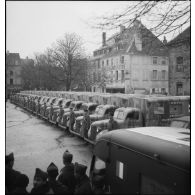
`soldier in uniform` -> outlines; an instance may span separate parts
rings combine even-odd
[[[109,115],[108,128],[107,126],[108,130],[109,131],[110,131],[114,130],[118,128],[118,124],[117,123],[114,119],[113,117],[114,113],[112,112],[110,112]]]
[[[29,183],[29,179],[28,176],[24,175],[26,174],[21,174],[18,178],[16,182],[16,189],[11,193],[16,194],[29,194],[26,189]]]
[[[73,130],[73,128],[75,121],[75,114],[73,110],[73,107],[70,107],[70,111],[69,120],[69,130]]]
[[[35,173],[34,179],[33,182],[33,187],[31,191],[31,194],[46,194],[48,192],[49,188],[48,184],[47,183],[47,177],[48,177],[47,173],[38,168],[36,168]]]
[[[64,185],[66,185],[69,189],[70,193],[72,194],[74,193],[75,185],[76,180],[75,182],[74,169],[74,164],[72,163],[73,155],[67,150],[66,150],[63,155],[63,162],[65,166],[62,168],[60,174],[58,178],[58,181]]]
[[[90,181],[87,175],[86,174],[87,166],[82,165],[76,162],[75,164],[75,168],[74,172],[76,180],[75,194],[91,194],[92,192]]]
[[[89,112],[86,108],[84,111],[84,114],[82,122],[81,130],[81,134],[83,138],[86,137],[87,139],[88,131],[89,129],[91,124],[91,120],[89,114]]]
[[[54,111],[53,107],[53,103],[51,103],[51,105],[49,115],[49,119],[51,120],[52,119],[53,111]]]
[[[5,156],[5,185],[9,193],[16,189],[16,182],[21,174],[21,173],[13,169],[14,161],[14,155],[15,154],[11,153],[10,154]]]
[[[70,191],[69,191],[67,186],[63,185],[59,182],[56,179],[56,178],[58,175],[58,170],[57,166],[53,163],[52,163],[48,166],[47,170],[48,176],[48,181],[49,191],[46,193],[61,194],[70,194]]]

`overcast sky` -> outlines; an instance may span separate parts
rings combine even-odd
[[[95,1],[90,2],[84,1],[85,2],[61,1],[56,2],[54,1],[40,1],[30,2],[20,1],[16,2],[12,1],[8,1],[6,4],[6,50],[9,50],[9,52],[15,52],[20,53],[20,57],[25,58],[26,56],[33,57],[35,52],[43,52],[48,47],[65,33],[71,33],[73,32],[79,35],[83,38],[84,46],[87,55],[92,55],[93,50],[94,50],[101,46],[102,36],[102,30],[93,29],[88,25],[89,21],[92,22],[93,18],[104,15],[110,13],[118,12],[126,7],[130,3],[126,1],[116,1],[108,2],[104,1],[94,2]],[[107,38],[114,32],[107,32]]]

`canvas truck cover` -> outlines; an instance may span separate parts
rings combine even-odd
[[[125,129],[117,130],[106,133],[98,137],[94,151],[94,154],[105,160],[104,158],[106,157],[103,150],[99,150],[101,143],[106,142],[117,145],[130,151],[131,152],[135,152],[146,157],[146,158],[150,158],[156,160],[155,155],[159,155],[159,161],[164,163],[168,165],[184,171],[190,173],[190,130],[185,129],[181,128],[165,127],[140,127],[142,128]]]

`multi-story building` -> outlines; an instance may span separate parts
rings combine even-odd
[[[28,57],[25,59],[21,59],[19,53],[9,53],[9,51],[7,51],[6,56],[6,97],[8,97],[10,93],[16,92],[20,91],[23,87],[23,82],[21,74],[22,68],[24,66],[29,64],[30,63],[34,64],[34,62],[33,60],[28,58]]]
[[[6,55],[6,94],[8,97],[10,92],[11,93],[13,91],[17,91],[21,89],[22,85],[21,72],[21,61],[19,53],[11,53],[7,52]]]
[[[135,21],[132,27],[125,28],[124,26],[120,26],[120,32],[114,35],[108,39],[106,39],[106,34],[107,33],[103,32],[102,37],[102,46],[98,49],[93,52],[93,56],[90,61],[89,71],[92,82],[92,91],[108,92],[135,93],[143,93],[147,94],[156,93],[168,93],[168,69],[169,65],[168,54],[165,45],[156,37],[139,21]]]
[[[191,41],[191,27],[188,27],[188,28],[167,44],[167,45],[169,49],[169,91],[171,95],[190,95],[190,83],[191,77],[190,79],[191,55],[191,45],[190,47]]]

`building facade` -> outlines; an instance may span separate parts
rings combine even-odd
[[[22,86],[21,71],[21,61],[19,53],[11,53],[7,52],[6,55],[6,96],[7,96],[14,91],[15,92],[21,90]]]
[[[90,65],[89,69],[90,77],[92,81],[92,91],[106,92],[117,93],[117,92],[124,93],[141,93],[145,94],[160,93],[168,93],[168,79],[169,63],[167,50],[164,44],[157,38],[140,22],[136,21],[132,27],[125,28],[124,26],[120,26],[120,32],[114,35],[106,40],[106,33],[102,33],[102,47],[94,51],[93,57],[90,61]]]
[[[191,28],[189,27],[167,44],[169,49],[169,90],[171,95],[190,95],[190,83],[191,79],[190,75],[191,69]]]

